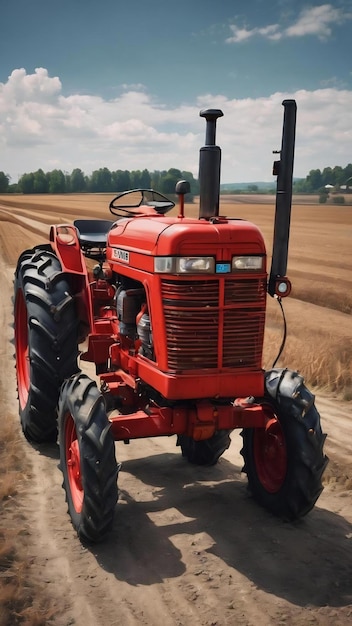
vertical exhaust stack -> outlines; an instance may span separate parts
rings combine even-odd
[[[219,215],[220,172],[221,156],[221,149],[215,145],[216,133],[216,122],[217,118],[222,117],[224,113],[219,109],[207,109],[200,111],[200,116],[206,118],[206,127],[205,146],[200,149],[199,173],[200,191],[200,199],[199,218],[203,218],[208,219]]]
[[[273,245],[272,260],[268,289],[269,295],[285,296],[289,294],[291,288],[286,276],[291,213],[292,197],[292,185],[295,141],[296,115],[297,108],[295,100],[283,100],[284,111],[282,141],[280,155],[280,160],[274,163],[273,174],[277,176],[276,206]]]

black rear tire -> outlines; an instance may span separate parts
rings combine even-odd
[[[210,466],[215,465],[221,456],[229,447],[231,443],[230,435],[231,431],[227,430],[220,430],[215,432],[211,438],[205,440],[197,441],[186,435],[178,435],[177,443],[181,448],[182,454],[191,464]]]
[[[77,364],[78,348],[78,324],[73,298],[70,294],[69,284],[62,270],[60,262],[49,246],[39,246],[33,249],[25,251],[19,258],[15,274],[15,308],[14,315],[17,387],[19,402],[19,411],[23,433],[28,440],[39,443],[57,441],[57,405],[60,388],[63,381],[79,369]]]
[[[319,413],[313,403],[306,412],[302,406],[299,414],[296,400],[278,395],[278,402],[266,397],[265,402],[271,415],[266,428],[254,428],[242,430],[243,448],[241,452],[245,462],[243,470],[247,475],[249,490],[256,501],[273,514],[287,521],[293,521],[307,514],[313,507],[323,489],[322,476],[328,460],[323,451],[324,442],[326,437],[322,432]],[[302,384],[301,391],[309,393]]]

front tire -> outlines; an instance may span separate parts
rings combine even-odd
[[[20,418],[23,432],[27,440],[39,443],[56,441],[57,433],[57,402],[62,382],[78,370],[77,360],[78,352],[78,325],[73,298],[70,294],[69,285],[62,271],[60,262],[49,246],[40,246],[31,250],[27,250],[20,256],[15,273],[15,298],[14,315],[16,371]]]
[[[98,389],[96,383],[84,374],[77,374],[63,385],[60,397],[58,422],[59,428],[60,464],[63,475],[63,487],[66,493],[66,499],[72,523],[80,538],[92,542],[100,541],[112,526],[115,507],[118,498],[117,481],[118,467],[115,457],[115,446],[110,430],[110,424],[107,417],[104,398]]]
[[[264,401],[268,415],[266,428],[252,428],[242,430],[243,448],[241,452],[245,462],[243,470],[247,475],[249,489],[256,501],[273,514],[288,521],[292,521],[306,515],[313,507],[323,489],[322,476],[328,460],[323,451],[324,442],[326,437],[322,432],[319,414],[314,404],[313,397],[302,382],[298,381],[296,397],[281,394],[279,389],[275,399],[267,397]]]

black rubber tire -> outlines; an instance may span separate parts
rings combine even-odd
[[[177,445],[181,447],[182,454],[191,464],[210,466],[215,465],[221,456],[229,447],[231,443],[230,435],[231,431],[227,430],[220,430],[215,432],[211,438],[205,440],[197,441],[190,437],[185,435],[179,435],[177,439]]]
[[[65,383],[62,387],[59,402],[59,413],[58,417],[60,454],[60,465],[63,475],[63,487],[66,493],[66,499],[72,523],[80,538],[92,542],[101,541],[112,526],[115,508],[118,497],[117,476],[119,469],[115,456],[115,445],[110,430],[111,426],[108,420],[104,398],[94,381],[84,374],[77,374]]]
[[[14,323],[15,333],[17,386],[19,401],[19,411],[23,433],[28,440],[39,443],[57,441],[57,405],[60,388],[63,381],[79,369],[77,364],[78,348],[78,322],[73,298],[70,294],[69,285],[61,268],[60,262],[49,246],[39,246],[33,249],[25,251],[19,258],[15,273],[14,292]]]
[[[246,429],[242,431],[243,445],[241,452],[245,462],[243,470],[247,475],[249,491],[258,503],[273,514],[287,521],[293,521],[307,514],[313,507],[323,489],[322,476],[328,460],[323,451],[324,442],[326,437],[322,432],[319,413],[313,403],[305,414],[303,409],[299,416],[297,412],[297,405],[292,398],[281,397],[279,402],[266,398],[265,402],[271,406],[273,415],[277,417],[279,424],[277,433],[273,433],[274,450],[276,445],[275,439],[276,434],[283,445],[285,462],[284,467],[280,467],[280,449],[276,449],[277,453],[266,458],[269,468],[267,474],[270,482],[263,481],[263,470],[260,466],[260,451],[256,451],[256,442],[261,441],[263,429]],[[268,469],[264,467],[264,475]],[[277,486],[275,474],[277,470]],[[263,450],[263,455],[269,454]],[[271,489],[267,488],[271,482]],[[279,477],[281,471],[282,481]]]

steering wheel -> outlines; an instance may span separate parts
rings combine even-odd
[[[163,215],[169,211],[175,206],[174,202],[162,194],[152,189],[137,189],[121,192],[110,202],[109,209],[112,214],[122,217],[141,215],[146,213],[150,213],[143,209],[147,207],[154,210],[156,214]]]

